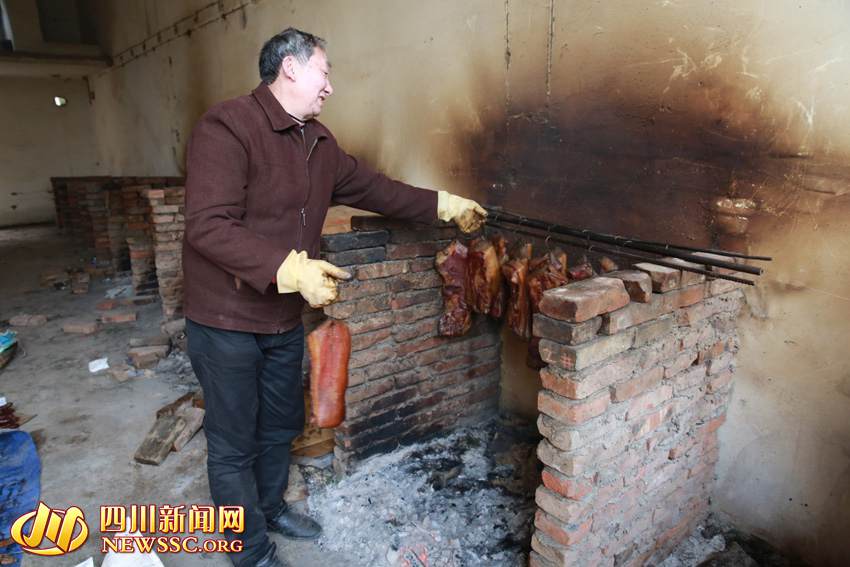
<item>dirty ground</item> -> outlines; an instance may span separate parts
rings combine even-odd
[[[130,337],[145,337],[160,334],[161,313],[159,303],[139,306],[137,322],[105,325],[94,335],[65,334],[61,327],[66,320],[97,316],[96,304],[104,300],[106,291],[129,281],[105,281],[93,278],[87,294],[72,295],[69,289],[58,290],[40,287],[40,274],[54,268],[81,267],[83,260],[52,225],[0,230],[0,320],[6,321],[17,313],[46,314],[48,323],[37,327],[16,327],[21,347],[6,368],[0,371],[0,394],[15,404],[16,413],[36,416],[21,427],[39,439],[39,453],[42,463],[42,499],[51,507],[81,506],[88,521],[97,525],[100,504],[156,503],[173,505],[210,503],[205,465],[206,449],[203,431],[196,435],[179,453],[172,452],[160,466],[139,465],[131,458],[155,419],[156,410],[194,386],[194,376],[181,376],[180,359],[161,361],[159,370],[119,383],[106,371],[90,374],[88,362],[106,356],[111,366],[124,361]],[[345,564],[341,556],[320,548],[314,543],[293,542],[274,536],[282,555],[295,565]],[[25,556],[23,566],[73,566],[94,555],[96,566],[103,560],[95,537],[90,537],[85,547],[62,559]],[[160,555],[166,567],[229,566],[230,562],[223,555]]]

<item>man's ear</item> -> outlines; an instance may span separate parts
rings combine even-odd
[[[290,80],[294,80],[297,73],[297,61],[295,57],[289,55],[284,58],[281,63],[280,71],[280,75],[282,75],[286,78]]]

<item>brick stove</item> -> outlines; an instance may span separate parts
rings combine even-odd
[[[639,565],[662,558],[707,515],[718,451],[717,430],[723,423],[731,391],[737,342],[736,317],[742,301],[742,291],[732,282],[641,263],[636,270],[619,271],[547,291],[533,322],[533,334],[540,339],[540,354],[546,366],[539,371],[538,416],[540,474],[529,563],[534,566],[575,565]],[[497,414],[501,384],[513,371],[502,367],[502,323],[477,314],[468,334],[455,338],[439,337],[437,323],[442,313],[441,280],[434,266],[435,254],[461,235],[452,227],[415,225],[374,216],[352,218],[352,232],[323,236],[322,257],[353,272],[355,278],[340,285],[340,301],[322,310],[305,310],[305,324],[308,332],[328,316],[345,321],[353,332],[346,419],[334,432],[334,466],[345,474],[361,459],[464,426],[482,422]],[[136,292],[153,291],[160,295],[166,321],[182,313],[182,269],[179,250],[184,228],[182,187],[124,178],[110,184],[91,179],[55,181],[59,226],[81,236],[94,232],[126,236]],[[90,189],[95,181],[121,196],[119,207],[108,197],[104,209],[124,220],[101,223],[81,222],[100,212],[98,192]]]
[[[530,565],[638,565],[667,555],[707,514],[718,450],[717,429],[723,423],[730,396],[737,340],[735,319],[743,296],[735,283],[642,263],[641,270],[622,271],[548,291],[532,324],[546,365],[540,372],[538,429],[543,436],[537,451],[543,467],[536,508]],[[346,320],[352,328],[353,345],[346,421],[336,431],[336,464],[345,471],[355,460],[490,416],[497,407],[501,358],[499,324],[479,315],[469,334],[459,338],[437,337],[437,321],[441,312],[440,279],[434,268],[434,254],[459,235],[451,228],[417,227],[376,217],[353,218],[353,232],[325,237],[324,257],[336,264],[355,268],[356,279],[340,286],[341,301],[323,310],[326,315]]]

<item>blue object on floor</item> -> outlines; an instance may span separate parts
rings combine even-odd
[[[40,495],[40,481],[41,463],[34,442],[27,432],[16,430],[0,432],[0,541],[9,540],[11,527],[15,520],[22,515],[36,509]],[[23,552],[18,544],[12,542],[6,546],[0,545],[0,558],[7,560],[11,557],[12,563],[1,562],[4,566],[20,567]]]

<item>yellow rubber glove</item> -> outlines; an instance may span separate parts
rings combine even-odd
[[[481,227],[486,219],[487,213],[479,204],[472,200],[457,196],[444,191],[438,191],[438,219],[448,222],[453,222],[459,227],[462,232],[467,233],[473,232]]]
[[[325,261],[309,259],[306,251],[297,252],[293,249],[278,269],[276,275],[277,288],[279,293],[287,293],[300,292],[306,301],[314,308],[323,307],[335,301],[338,297],[337,280],[347,280],[352,277],[350,273]]]

